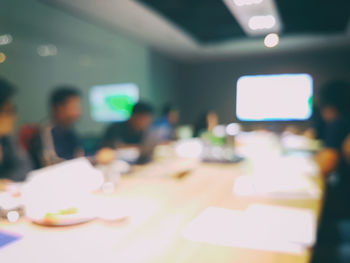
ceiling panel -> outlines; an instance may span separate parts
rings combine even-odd
[[[216,42],[220,42],[245,37],[244,32],[221,0],[137,0],[155,10],[172,22],[190,34],[201,43]],[[283,34],[302,34],[307,33],[311,34],[328,33],[335,33],[345,31],[349,19],[350,9],[350,0],[275,0],[284,26]]]
[[[275,49],[268,49],[264,46],[263,39],[259,37],[253,38],[247,36],[236,21],[234,17],[222,0],[110,0],[106,1],[86,0],[39,0],[69,13],[74,16],[134,39],[151,47],[168,54],[177,59],[194,60],[218,58],[276,52],[341,46],[348,47],[350,42],[350,24],[346,34],[345,29],[348,23],[350,4],[350,0],[275,0],[283,23],[283,30],[280,43]],[[65,30],[70,30],[66,26]]]
[[[350,11],[350,0],[295,0],[291,1],[283,0],[277,0],[276,2],[279,10],[282,15],[282,19],[285,26],[286,33],[331,33],[345,31],[348,23]]]
[[[245,34],[230,12],[226,7],[221,0],[200,0],[202,1],[194,0],[139,0],[144,4],[161,13],[165,17],[189,33],[200,42],[219,42],[231,39],[234,37],[243,37]]]

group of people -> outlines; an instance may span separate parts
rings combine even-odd
[[[80,139],[73,129],[74,125],[81,116],[81,95],[78,89],[68,86],[59,87],[53,91],[49,100],[51,117],[46,123],[23,128],[18,139],[13,135],[16,117],[16,109],[12,99],[15,93],[14,87],[7,80],[0,79],[0,185],[9,181],[23,181],[29,171],[85,155]],[[350,115],[350,84],[343,82],[334,82],[321,89],[319,94],[318,109],[315,113],[314,120],[314,132],[317,139],[323,140],[324,148],[314,157],[321,171],[325,175],[327,183],[326,195],[315,256],[318,261],[324,247],[337,249],[346,242],[349,246],[348,255],[350,259]],[[153,122],[154,111],[150,103],[140,102],[134,105],[130,119],[124,122],[118,122],[110,124],[98,145],[96,153],[91,159],[98,163],[108,163],[115,158],[115,149],[131,146],[138,146],[144,143],[148,133],[154,129],[162,129],[161,141],[168,141],[175,138],[174,129],[179,118],[178,111],[168,105],[164,107],[161,117]],[[218,123],[218,116],[213,112],[205,112],[194,126],[194,136],[201,136],[210,133]],[[340,230],[340,222],[345,230]],[[341,235],[348,230],[348,235]]]
[[[33,125],[25,125],[20,130],[18,138],[15,138],[14,131],[16,116],[16,109],[13,102],[13,97],[15,93],[15,88],[7,81],[0,78],[0,185],[10,181],[23,181],[30,170],[37,169],[68,160],[83,156],[85,156],[84,148],[78,135],[74,130],[74,125],[80,118],[82,113],[81,106],[81,94],[77,88],[70,86],[61,86],[56,88],[52,93],[49,100],[50,110],[50,117],[46,122]],[[118,122],[110,124],[105,133],[96,147],[96,153],[88,158],[93,162],[104,164],[115,160],[115,148],[139,146],[144,143],[148,132],[151,130],[161,129],[162,132],[158,142],[165,142],[174,139],[174,128],[178,120],[178,111],[169,105],[165,105],[161,117],[153,122],[153,117],[154,111],[152,106],[145,102],[139,102],[134,105],[130,119],[124,122]]]

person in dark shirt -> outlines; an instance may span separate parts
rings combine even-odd
[[[146,137],[146,134],[152,122],[153,109],[152,106],[144,102],[140,102],[135,104],[133,108],[131,117],[128,121],[116,123],[111,124],[107,129],[103,138],[101,146],[110,148],[114,149],[118,147],[135,146],[140,146],[144,141]]]
[[[319,98],[320,108],[320,117],[315,124],[316,136],[319,139],[323,142],[324,148],[316,157],[316,159],[321,169],[321,172],[325,175],[329,175],[336,172],[339,178],[338,179],[344,178],[346,172],[341,169],[347,168],[344,165],[344,156],[342,153],[342,146],[344,143],[346,138],[350,132],[349,111],[350,85],[345,82],[336,81],[326,85],[321,89]]]
[[[82,152],[80,144],[80,140],[74,130],[68,127],[60,126],[54,126],[51,131],[55,150],[58,157],[63,159],[68,160],[72,159],[80,155],[82,155]]]
[[[81,113],[81,108],[80,93],[76,88],[69,86],[63,86],[55,89],[52,94],[50,100],[50,104],[52,116],[52,122],[41,127],[40,126],[40,131],[33,139],[30,146],[30,153],[37,169],[45,166],[54,164],[64,160],[68,160],[85,155],[80,144],[80,140],[74,129],[74,124],[80,119]]]
[[[67,160],[83,155],[79,137],[78,137],[73,128],[75,123],[80,119],[81,115],[81,105],[80,92],[76,88],[67,86],[69,87],[59,87],[52,93],[51,97],[50,102],[52,109],[53,126],[51,131],[55,150],[58,157]]]
[[[11,84],[4,80],[0,78],[0,185],[4,182],[8,180],[15,181],[24,181],[28,172],[31,170],[31,165],[29,160],[23,151],[16,145],[15,141],[12,136],[13,131],[16,118],[16,113],[15,108],[11,100],[14,93],[14,89]]]
[[[324,147],[316,156],[316,161],[319,165],[321,173],[326,177],[326,190],[320,226],[318,232],[317,242],[312,262],[316,263],[323,262],[350,262],[350,234],[350,163],[347,156],[350,152],[349,136],[350,132],[349,121],[349,111],[350,85],[345,82],[336,81],[325,86],[321,89],[319,98],[320,108],[320,117],[315,125],[316,135],[318,139],[322,140]],[[342,248],[348,247],[348,253]]]

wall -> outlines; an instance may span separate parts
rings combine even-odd
[[[246,56],[217,61],[187,64],[179,65],[177,79],[182,81],[177,86],[177,101],[182,111],[187,114],[182,114],[182,119],[184,123],[190,123],[194,121],[200,113],[206,110],[216,110],[222,123],[227,123],[235,120],[235,85],[239,77],[243,75],[268,74],[289,73],[308,73],[313,76],[316,94],[318,88],[327,81],[335,79],[344,79],[350,81],[350,47],[344,46],[339,46],[320,50],[316,46],[313,50],[297,51],[292,53],[268,52],[265,54]]]
[[[172,98],[171,89],[172,82],[166,79],[172,77],[171,61],[155,52],[148,47],[132,39],[127,38],[120,34],[112,32],[74,17],[60,10],[34,0],[9,0],[2,3],[0,10],[0,34],[12,34],[14,43],[4,46],[0,46],[0,52],[4,52],[7,57],[6,63],[0,64],[0,75],[14,83],[18,88],[16,100],[19,110],[19,115],[18,125],[40,121],[48,117],[48,111],[47,98],[54,87],[60,84],[70,84],[75,85],[83,91],[83,101],[84,115],[76,127],[81,134],[99,134],[104,128],[105,124],[93,122],[90,117],[88,96],[90,87],[101,84],[132,82],[139,86],[142,99],[152,102],[157,108]],[[40,57],[37,52],[37,47],[43,44],[54,44],[57,48],[57,55],[50,57]]]

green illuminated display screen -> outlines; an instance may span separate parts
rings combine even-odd
[[[124,84],[115,84],[95,86],[91,88],[90,93],[90,100],[91,116],[93,120],[100,122],[117,122],[124,121],[130,118],[132,109],[135,103],[137,103],[139,99],[139,89],[135,84],[131,83],[126,83]]]

